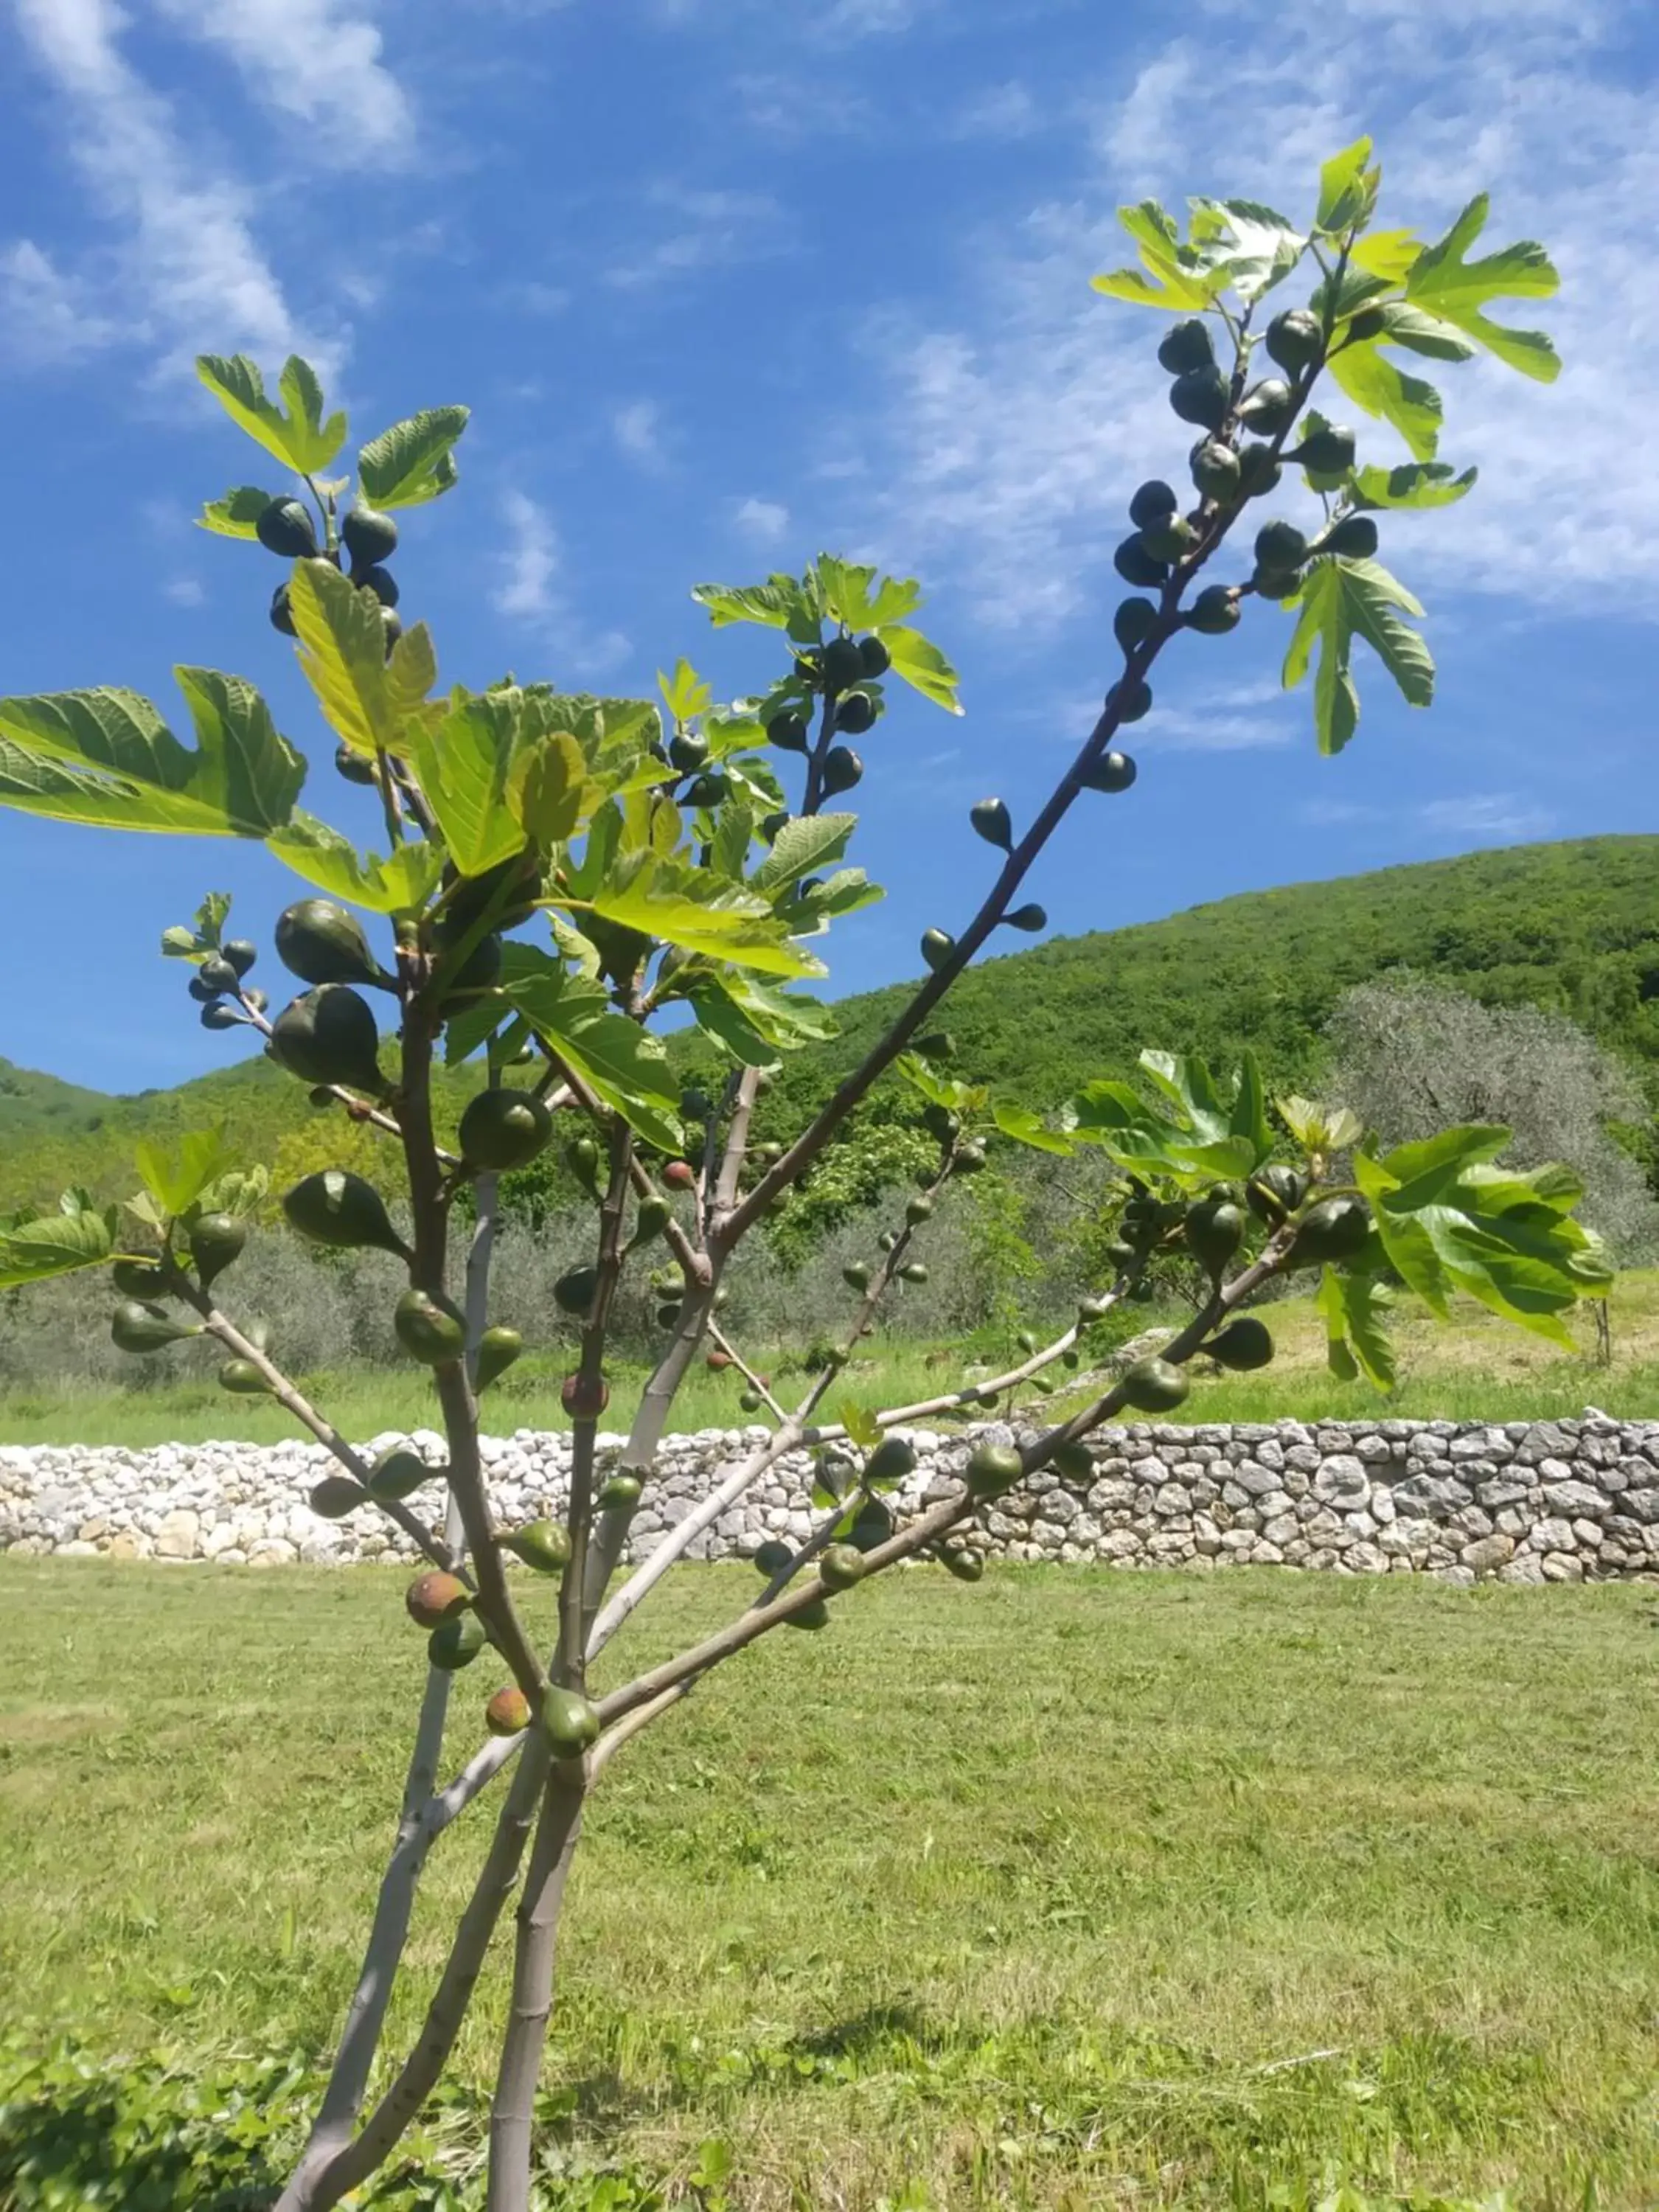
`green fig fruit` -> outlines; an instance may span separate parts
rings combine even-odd
[[[498,1324],[483,1331],[475,1353],[474,1395],[482,1394],[517,1361],[524,1351],[523,1340],[519,1330]]]
[[[982,1171],[988,1164],[987,1155],[983,1146],[976,1142],[969,1142],[959,1146],[953,1158],[952,1173],[958,1175],[971,1175]]]
[[[399,588],[392,573],[382,566],[374,565],[363,570],[354,569],[352,580],[359,589],[371,592],[384,610],[391,610],[397,606],[400,596]]]
[[[186,986],[188,994],[198,1003],[205,1005],[216,1003],[222,994],[220,988],[207,982],[198,970],[188,979]]]
[[[391,606],[382,604],[380,610],[386,657],[390,659],[392,649],[403,634],[403,623]]]
[[[383,1453],[370,1469],[368,1486],[370,1495],[379,1501],[402,1502],[428,1482],[441,1479],[443,1469],[429,1466],[411,1449],[396,1446]]]
[[[1067,1482],[1082,1483],[1092,1480],[1095,1470],[1092,1454],[1085,1443],[1079,1439],[1063,1442],[1055,1447],[1050,1457],[1050,1464]]]
[[[1238,410],[1240,422],[1248,429],[1269,440],[1288,427],[1294,419],[1297,400],[1289,386],[1279,378],[1268,378],[1259,382],[1244,396]]]
[[[1142,529],[1140,535],[1142,546],[1152,559],[1163,563],[1174,564],[1184,558],[1197,543],[1198,532],[1192,524],[1177,513],[1161,517]]]
[[[811,1601],[787,1617],[784,1625],[801,1631],[817,1631],[827,1627],[831,1620],[827,1601],[820,1597]]]
[[[1179,1368],[1162,1358],[1152,1357],[1134,1362],[1120,1379],[1118,1387],[1127,1404],[1139,1411],[1156,1413],[1172,1411],[1183,1402],[1190,1392],[1189,1380]]]
[[[1038,1348],[1036,1335],[1030,1329],[1022,1329],[1016,1333],[1015,1340],[1016,1347],[1028,1356],[1035,1355]]]
[[[443,1672],[458,1672],[479,1657],[488,1640],[484,1625],[475,1612],[468,1611],[444,1622],[432,1631],[427,1645],[428,1665]]]
[[[401,1345],[410,1356],[424,1364],[436,1366],[462,1358],[465,1349],[465,1324],[462,1315],[447,1300],[441,1300],[421,1289],[411,1286],[400,1296],[394,1309],[392,1326]]]
[[[855,736],[867,732],[878,720],[875,702],[867,693],[860,690],[845,694],[837,703],[835,717],[836,732]]]
[[[218,1001],[203,1006],[199,1018],[202,1027],[215,1030],[223,1030],[234,1026],[247,1025],[246,1018],[229,1005]]]
[[[671,764],[683,775],[695,775],[705,768],[710,750],[708,739],[701,732],[686,729],[678,732],[669,742],[668,751]]]
[[[204,1291],[240,1255],[246,1243],[247,1227],[246,1221],[220,1210],[199,1216],[190,1230],[188,1238],[192,1262]]]
[[[924,1262],[912,1261],[902,1266],[896,1271],[898,1279],[907,1284],[919,1286],[927,1284],[929,1279],[929,1272]]]
[[[821,781],[824,796],[833,797],[854,787],[861,780],[864,770],[860,757],[850,747],[837,745],[831,748],[823,762]]]
[[[1383,307],[1372,307],[1363,309],[1350,319],[1346,326],[1347,336],[1357,343],[1363,343],[1382,336],[1389,329],[1389,318]]]
[[[595,1504],[603,1510],[631,1510],[639,1504],[643,1485],[637,1474],[623,1470],[611,1476],[599,1490]]]
[[[240,976],[229,963],[216,954],[210,956],[202,962],[198,972],[199,980],[204,989],[216,994],[234,994],[239,990]]]
[[[779,749],[805,754],[810,748],[810,727],[806,716],[798,712],[791,710],[775,715],[765,725],[769,741]]]
[[[1282,471],[1267,443],[1248,443],[1239,450],[1239,496],[1245,500],[1265,495],[1276,489],[1281,478]]]
[[[1365,1249],[1372,1232],[1370,1212],[1363,1199],[1345,1196],[1327,1199],[1312,1206],[1298,1223],[1286,1264],[1292,1268],[1339,1262],[1354,1258]]]
[[[292,617],[290,586],[286,582],[275,588],[270,603],[269,617],[271,625],[282,634],[290,637],[297,637],[297,632]]]
[[[859,652],[861,676],[866,680],[877,680],[885,674],[891,665],[890,651],[878,636],[868,635],[859,641]]]
[[[1377,554],[1380,535],[1376,520],[1369,514],[1352,514],[1337,522],[1316,543],[1315,552],[1354,559],[1368,559]]]
[[[335,1084],[379,1095],[386,1087],[378,1063],[379,1035],[373,1013],[365,1000],[346,984],[326,982],[292,1001],[273,1024],[268,1050],[271,1058],[308,1085]]]
[[[580,1692],[553,1685],[544,1694],[539,1719],[542,1730],[556,1758],[565,1759],[580,1757],[597,1740],[602,1726],[597,1708]]]
[[[1194,1256],[1210,1276],[1218,1277],[1239,1249],[1244,1237],[1245,1218],[1241,1207],[1231,1201],[1209,1196],[1194,1200],[1187,1209],[1183,1227],[1186,1243]]]
[[[499,1543],[536,1572],[550,1575],[562,1571],[571,1556],[571,1540],[568,1528],[561,1522],[543,1517],[501,1536]]]
[[[1190,466],[1194,485],[1202,496],[1221,505],[1231,505],[1240,495],[1242,471],[1238,456],[1231,447],[1221,442],[1205,441],[1195,448]]]
[[[345,1170],[331,1169],[309,1175],[284,1194],[280,1204],[291,1227],[310,1241],[342,1249],[379,1249],[407,1258],[409,1249],[394,1228],[378,1191],[364,1179]]]
[[[715,769],[699,775],[686,790],[685,801],[690,807],[707,811],[717,808],[726,801],[730,793],[729,779],[723,769]]]
[[[852,1527],[847,1533],[847,1540],[863,1552],[869,1552],[889,1540],[894,1530],[893,1516],[888,1506],[880,1498],[866,1498],[858,1508]]]
[[[239,939],[226,941],[221,947],[221,955],[239,980],[246,975],[257,961],[258,949],[251,941]]]
[[[1199,1347],[1200,1352],[1232,1371],[1252,1371],[1266,1367],[1273,1359],[1275,1346],[1270,1332],[1260,1320],[1248,1316],[1237,1319]]]
[[[988,1498],[1003,1494],[1024,1479],[1024,1467],[1018,1449],[984,1440],[974,1447],[967,1464],[965,1478],[969,1494],[977,1498]]]
[[[599,1280],[598,1268],[592,1265],[583,1265],[568,1271],[558,1278],[554,1286],[554,1297],[562,1310],[573,1316],[584,1317],[591,1311],[597,1291]]]
[[[1297,572],[1278,572],[1257,569],[1250,580],[1252,587],[1262,599],[1280,604],[1291,598],[1301,589],[1303,577]]]
[[[862,1579],[866,1571],[865,1555],[855,1545],[842,1542],[829,1545],[817,1560],[818,1575],[827,1589],[836,1593],[848,1589]]]
[[[1270,1226],[1276,1227],[1304,1204],[1309,1188],[1307,1176],[1290,1166],[1271,1163],[1256,1172],[1247,1185],[1246,1200],[1252,1212]]]
[[[1130,724],[1143,719],[1152,706],[1152,695],[1149,686],[1137,679],[1129,679],[1112,687],[1107,696],[1106,707],[1108,712],[1115,714],[1119,724]]]
[[[492,1171],[510,1171],[526,1166],[545,1149],[552,1131],[552,1115],[542,1100],[529,1091],[501,1086],[485,1089],[469,1101],[459,1124],[459,1138],[462,1154],[470,1165]]]
[[[274,941],[278,958],[295,976],[310,984],[348,983],[377,985],[385,980],[356,915],[333,900],[311,896],[290,905],[277,917]]]
[[[307,1502],[311,1510],[319,1517],[330,1520],[339,1520],[369,1501],[370,1493],[352,1478],[343,1475],[329,1475],[319,1481],[310,1491]]]
[[[1159,343],[1157,357],[1161,367],[1173,377],[1200,371],[1214,365],[1215,356],[1212,339],[1207,324],[1199,317],[1184,318],[1172,325]]]
[[[1310,431],[1290,459],[1300,463],[1312,477],[1341,478],[1353,467],[1357,448],[1357,434],[1352,428],[1328,426]]]
[[[917,1464],[917,1455],[912,1444],[903,1437],[890,1435],[883,1438],[873,1449],[865,1464],[863,1477],[865,1483],[873,1487],[899,1482],[914,1471]]]
[[[1140,486],[1132,498],[1129,507],[1130,520],[1142,532],[1176,512],[1179,503],[1177,495],[1171,487],[1160,480],[1150,480]]]
[[[1318,359],[1324,343],[1323,327],[1319,317],[1306,308],[1292,308],[1273,317],[1264,337],[1267,353],[1279,366],[1296,376]]]
[[[930,928],[924,932],[921,942],[921,955],[929,969],[936,972],[948,961],[955,950],[955,939],[939,928]]]
[[[497,1691],[489,1699],[484,1711],[487,1731],[493,1735],[502,1737],[518,1735],[528,1726],[532,1717],[529,1702],[523,1691],[515,1685],[509,1685]]]
[[[121,1258],[112,1263],[112,1283],[125,1298],[146,1304],[177,1293],[172,1273],[157,1261]]]
[[[565,1157],[574,1176],[590,1196],[598,1197],[597,1175],[599,1158],[597,1143],[592,1137],[583,1136],[574,1139],[566,1147]]]
[[[1263,526],[1257,533],[1254,546],[1259,571],[1286,574],[1298,569],[1309,556],[1308,541],[1301,530],[1289,521],[1276,520]]]
[[[933,1200],[923,1194],[912,1198],[907,1204],[905,1213],[906,1224],[914,1229],[931,1218],[934,1209]]]
[[[216,1377],[221,1388],[234,1395],[270,1395],[270,1384],[254,1364],[244,1358],[234,1358],[221,1364]]]
[[[1025,933],[1038,933],[1048,926],[1047,910],[1036,902],[1025,903],[1002,916],[1003,925]]]
[[[112,1341],[123,1352],[137,1355],[149,1354],[202,1333],[201,1325],[174,1322],[146,1304],[130,1299],[118,1305],[111,1319],[110,1334]]]
[[[762,1543],[753,1556],[753,1564],[759,1573],[769,1582],[793,1567],[796,1553],[789,1544],[775,1540],[769,1540]]]
[[[1182,420],[1208,430],[1218,430],[1228,414],[1231,399],[1230,381],[1218,367],[1212,364],[1179,374],[1170,389],[1170,398],[1172,409]]]
[[[286,560],[315,557],[319,549],[314,526],[308,511],[298,499],[285,495],[271,499],[256,519],[256,535],[260,544]]]
[[[398,545],[398,527],[392,517],[363,506],[355,506],[344,515],[340,526],[340,535],[355,571],[377,566],[391,557]]]
[[[1238,627],[1242,611],[1237,593],[1231,586],[1213,586],[1206,588],[1199,593],[1187,616],[1188,625],[1202,635],[1224,635]]]
[[[662,1234],[672,1217],[672,1210],[667,1201],[659,1196],[651,1195],[641,1200],[636,1211],[632,1243],[635,1247],[650,1243]]]
[[[379,780],[374,760],[360,753],[343,742],[335,749],[334,763],[337,773],[347,781],[362,787],[374,787]]]
[[[863,1263],[854,1262],[842,1267],[842,1280],[855,1292],[863,1293],[868,1290],[870,1280],[870,1270]]]
[[[838,636],[829,641],[823,652],[822,673],[824,690],[839,693],[848,690],[860,681],[864,672],[860,647],[854,639]]]
[[[998,797],[976,801],[970,809],[970,823],[978,836],[994,846],[1006,852],[1012,851],[1012,839],[1011,818],[1006,802]]]
[[[1083,773],[1081,781],[1085,788],[1109,794],[1120,793],[1127,790],[1134,782],[1137,772],[1135,762],[1127,754],[1115,750],[1108,752]]]
[[[471,1594],[455,1575],[436,1569],[422,1573],[406,1589],[404,1601],[407,1613],[417,1626],[430,1630],[465,1613],[472,1604]]]
[[[948,1545],[938,1555],[940,1562],[953,1577],[966,1583],[978,1583],[984,1577],[985,1564],[983,1554],[970,1547]]]
[[[1134,597],[1123,600],[1115,611],[1113,627],[1117,643],[1126,654],[1132,653],[1146,642],[1158,627],[1160,619],[1158,609],[1152,602],[1143,598]]]
[[[442,911],[443,925],[452,941],[458,941],[481,921],[495,932],[510,931],[531,918],[542,890],[542,860],[533,845],[477,876],[462,878],[446,870],[446,896]]]
[[[738,1403],[740,1409],[751,1413],[762,1410],[764,1401],[760,1393],[753,1389],[747,1389],[739,1394]]]
[[[1118,574],[1127,582],[1142,590],[1159,587],[1167,581],[1170,571],[1167,562],[1155,559],[1147,551],[1140,534],[1137,532],[1121,542],[1114,551],[1114,565]]]

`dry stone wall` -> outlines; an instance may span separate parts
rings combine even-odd
[[[1199,1569],[1260,1564],[1366,1574],[1426,1571],[1458,1583],[1659,1577],[1659,1423],[1623,1422],[1591,1411],[1583,1419],[1498,1425],[1394,1420],[1310,1425],[1114,1425],[1095,1439],[1091,1478],[1070,1481],[1042,1472],[981,1516],[990,1553],[1020,1560]],[[0,1548],[18,1553],[269,1565],[411,1558],[410,1540],[373,1509],[333,1522],[310,1512],[307,1493],[332,1464],[320,1447],[293,1441],[269,1448],[222,1442],[155,1448],[0,1447]],[[765,1433],[753,1429],[671,1437],[633,1526],[635,1555],[684,1516]],[[790,1454],[690,1548],[696,1558],[747,1557],[769,1537],[804,1537],[812,1523],[809,1456]],[[568,1479],[568,1437],[527,1430],[483,1444],[498,1515],[507,1526],[562,1509]],[[919,1465],[892,1502],[901,1519],[953,1487],[974,1437],[1011,1433],[993,1424],[963,1434],[910,1431]],[[444,1503],[437,1484],[410,1499],[414,1511],[435,1519]],[[374,1438],[369,1451],[408,1440],[436,1463],[438,1437]],[[614,1459],[623,1439],[602,1438],[601,1456]]]

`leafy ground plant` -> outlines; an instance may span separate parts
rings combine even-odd
[[[920,586],[829,556],[757,586],[697,587],[714,623],[757,627],[779,657],[756,695],[724,703],[684,659],[648,701],[571,696],[536,680],[439,694],[432,634],[399,614],[398,512],[450,491],[465,411],[438,407],[370,440],[335,477],[349,429],[303,361],[289,361],[272,400],[252,362],[204,358],[201,377],[288,483],[234,488],[202,520],[283,561],[271,606],[336,739],[338,773],[378,794],[386,849],[368,854],[298,804],[307,764],[244,678],[182,668],[193,750],[135,694],[102,689],[0,702],[0,801],[53,817],[133,829],[256,837],[311,887],[277,921],[276,957],[306,989],[273,1015],[220,895],[164,938],[210,1030],[252,1025],[315,1100],[399,1147],[410,1206],[406,1233],[368,1176],[324,1167],[282,1194],[289,1223],[317,1243],[385,1255],[399,1343],[431,1375],[446,1441],[447,1523],[428,1528],[404,1502],[431,1471],[404,1451],[371,1466],[302,1392],[223,1292],[266,1179],[207,1132],[139,1154],[140,1190],[123,1212],[70,1193],[57,1216],[14,1223],[0,1249],[1,1281],[110,1265],[117,1345],[138,1354],[204,1334],[222,1348],[224,1389],[275,1400],[335,1455],[314,1510],[390,1515],[429,1561],[404,1600],[432,1661],[398,1826],[330,2082],[280,2212],[321,2212],[380,2171],[443,2076],[507,1902],[519,1893],[511,1993],[489,2122],[489,2212],[525,2212],[560,1919],[588,1798],[627,1744],[736,1653],[781,1630],[823,1632],[872,1577],[922,1557],[976,1583],[975,1515],[1039,1466],[1073,1464],[1103,1421],[1179,1405],[1194,1353],[1246,1371],[1272,1358],[1271,1333],[1245,1306],[1278,1276],[1316,1270],[1335,1369],[1388,1381],[1385,1275],[1400,1277],[1439,1313],[1458,1292],[1558,1339],[1575,1300],[1607,1278],[1565,1170],[1505,1170],[1503,1128],[1460,1127],[1384,1153],[1351,1121],[1291,1098],[1273,1118],[1253,1061],[1221,1078],[1193,1056],[1148,1052],[1140,1084],[1090,1084],[1059,1127],[950,1073],[936,1010],[995,930],[1045,926],[1024,883],[1071,807],[1129,792],[1137,773],[1118,736],[1151,710],[1152,665],[1176,641],[1231,632],[1258,599],[1293,609],[1286,682],[1313,673],[1316,732],[1328,752],[1355,733],[1354,641],[1368,642],[1412,704],[1428,704],[1433,672],[1411,596],[1378,562],[1378,513],[1441,507],[1471,486],[1433,458],[1440,403],[1392,354],[1460,361],[1481,347],[1531,375],[1555,373],[1547,341],[1486,320],[1492,298],[1553,289],[1540,248],[1466,259],[1486,214],[1478,199],[1438,245],[1372,226],[1381,175],[1364,140],[1326,165],[1307,227],[1243,200],[1194,199],[1185,230],[1151,202],[1123,214],[1143,265],[1100,288],[1176,317],[1158,348],[1176,416],[1195,430],[1189,501],[1160,479],[1136,490],[1116,566],[1137,591],[1114,618],[1121,658],[1097,721],[1029,826],[988,798],[971,819],[1000,863],[975,913],[921,939],[928,979],[821,1109],[787,1142],[750,1143],[753,1103],[769,1068],[830,1018],[799,986],[823,974],[816,942],[878,893],[847,860],[865,742],[902,692],[958,712],[957,672],[915,623]],[[1115,1273],[1051,1344],[1030,1346],[1006,1374],[877,1413],[834,1400],[836,1376],[890,1296],[926,1279],[928,1224],[996,1133],[1046,1152],[1099,1147],[1124,1183]],[[890,1073],[919,1095],[933,1154],[869,1260],[845,1263],[846,1329],[805,1393],[787,1407],[720,1325],[721,1278],[732,1254]],[[592,1254],[555,1286],[574,1358],[561,1393],[573,1426],[573,1477],[564,1519],[507,1528],[493,1509],[479,1444],[479,1401],[523,1349],[488,1313],[495,1176],[535,1158],[559,1129],[596,1212]],[[1204,1285],[1192,1317],[1164,1349],[1047,1429],[974,1444],[960,1486],[903,1526],[883,1498],[914,1462],[903,1424],[1043,1376],[1176,1247]],[[762,1594],[720,1626],[593,1696],[588,1670],[709,1523],[786,1451],[820,1450],[817,1532],[761,1554]],[[735,1365],[771,1435],[617,1582],[678,1389],[698,1358]],[[366,2097],[424,1860],[441,1834],[509,1766],[501,1808],[415,2041],[366,2116]],[[600,1461],[608,1322],[623,1272],[657,1261],[663,1348],[615,1464]],[[505,1679],[485,1704],[486,1741],[441,1787],[437,1772],[450,1676],[488,1654]],[[727,1057],[720,1091],[678,1091],[651,1024],[672,1008],[688,1012]],[[1360,464],[1356,436],[1310,406],[1324,377],[1404,435],[1414,459],[1395,471]],[[1321,520],[1262,521],[1245,576],[1207,583],[1288,470],[1300,470]],[[483,1068],[452,1151],[434,1137],[432,1073],[438,1060]],[[557,1583],[557,1634],[538,1635],[512,1561]],[[474,1192],[465,1275],[452,1256],[454,1202]],[[1312,280],[1305,302],[1268,313],[1267,297],[1297,275]]]

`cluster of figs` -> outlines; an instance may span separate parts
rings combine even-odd
[[[228,1211],[217,1209],[198,1212],[182,1229],[183,1252],[170,1241],[166,1249],[147,1255],[128,1255],[113,1261],[111,1281],[121,1298],[111,1317],[110,1335],[117,1348],[132,1356],[149,1356],[205,1333],[204,1322],[177,1319],[167,1308],[183,1299],[205,1298],[216,1279],[242,1254],[248,1236],[246,1219]],[[258,1360],[236,1356],[221,1364],[217,1377],[223,1389],[242,1395],[268,1395],[272,1382]],[[268,1347],[269,1332],[262,1322],[251,1322],[242,1334],[257,1356]]]
[[[796,655],[796,676],[808,697],[809,708],[790,707],[773,715],[765,725],[769,741],[781,750],[806,756],[814,744],[809,707],[813,698],[823,698],[831,734],[836,738],[865,735],[872,728],[878,714],[878,695],[868,687],[878,684],[891,665],[889,648],[875,634],[860,639],[844,633]],[[852,746],[836,742],[826,750],[820,765],[820,786],[825,796],[834,798],[856,787],[864,773],[862,758]]]
[[[1324,356],[1325,331],[1318,316],[1304,307],[1278,314],[1264,333],[1265,349],[1284,374],[1266,376],[1243,391],[1217,362],[1209,325],[1198,316],[1176,322],[1158,346],[1158,362],[1171,375],[1170,404],[1177,416],[1202,432],[1188,459],[1199,505],[1187,514],[1174,488],[1158,479],[1142,484],[1129,504],[1132,532],[1117,546],[1113,562],[1120,576],[1141,592],[1163,591],[1189,556],[1213,541],[1215,525],[1227,522],[1249,500],[1269,495],[1281,482],[1283,463],[1299,465],[1317,482],[1340,483],[1354,464],[1357,438],[1351,428],[1318,423],[1292,449],[1281,443]],[[1256,533],[1254,570],[1247,586],[1207,586],[1181,616],[1170,614],[1151,598],[1133,597],[1121,602],[1113,622],[1117,642],[1130,659],[1157,635],[1182,625],[1206,635],[1224,635],[1238,626],[1243,590],[1280,601],[1297,591],[1307,561],[1321,554],[1367,558],[1377,550],[1378,532],[1370,515],[1350,515],[1312,539],[1290,521],[1271,520]],[[1152,691],[1133,671],[1111,695],[1121,721],[1139,720],[1151,708]]]

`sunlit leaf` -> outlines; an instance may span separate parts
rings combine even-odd
[[[322,389],[312,367],[298,356],[289,356],[279,380],[280,407],[265,394],[261,370],[248,356],[239,355],[230,357],[200,356],[196,363],[199,380],[214,393],[234,422],[275,458],[301,475],[313,475],[328,466],[344,442],[347,428],[346,415],[338,411],[324,421]]]
[[[359,481],[363,497],[372,507],[384,511],[427,502],[451,489],[459,478],[453,448],[466,427],[470,411],[466,407],[453,405],[428,410],[400,422],[367,442],[358,453]]]
[[[0,1289],[13,1288],[97,1265],[111,1258],[115,1249],[113,1213],[83,1208],[0,1226]]]
[[[1284,687],[1292,689],[1306,676],[1316,644],[1320,651],[1314,690],[1316,731],[1322,753],[1340,752],[1356,732],[1359,702],[1350,669],[1352,638],[1360,636],[1378,653],[1409,705],[1425,708],[1433,700],[1434,660],[1419,634],[1401,618],[1401,611],[1421,617],[1422,606],[1389,572],[1373,561],[1322,556],[1310,563],[1302,588],[1297,626],[1284,665]]]
[[[1480,193],[1467,205],[1444,238],[1419,254],[1406,280],[1407,297],[1430,314],[1457,326],[1508,365],[1540,381],[1551,382],[1559,374],[1560,362],[1549,338],[1542,333],[1516,330],[1492,322],[1482,310],[1500,298],[1547,298],[1559,290],[1559,276],[1541,246],[1531,241],[1518,242],[1472,263],[1464,257],[1485,227],[1490,208],[1487,196]]]
[[[257,486],[240,486],[231,490],[218,500],[205,502],[196,526],[221,536],[257,541],[257,519],[276,495]]]

